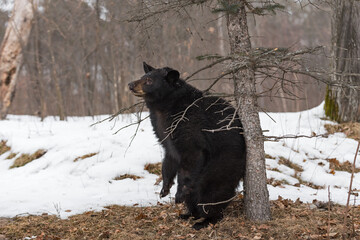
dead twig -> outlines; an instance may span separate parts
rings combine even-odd
[[[207,69],[211,68],[217,64],[218,64],[227,60],[231,59],[231,57],[229,56],[225,57],[223,57],[205,66],[206,67],[201,68],[193,73],[189,76],[184,79],[186,81],[192,77],[200,72],[201,72]]]
[[[144,101],[141,101],[137,103],[125,108],[120,109],[118,112],[106,118],[96,122],[90,125],[91,127],[93,126],[101,123],[108,120],[109,121],[111,121],[119,115],[124,113],[125,112],[137,107],[137,106],[142,105],[141,108],[143,108],[145,103]]]
[[[193,106],[197,106],[196,103],[200,100],[204,98],[205,97],[201,97],[197,99],[186,108],[185,110],[178,113],[171,117],[174,117],[174,121],[171,124],[166,130],[166,134],[168,134],[159,142],[161,143],[165,141],[176,129],[180,123],[180,122],[184,121],[188,121],[190,120],[186,117],[185,116],[188,110]]]
[[[328,186],[328,216],[327,231],[327,239],[330,240],[330,217],[331,203],[330,190],[330,186]]]
[[[213,203],[199,203],[196,205],[201,206],[202,206],[203,211],[207,214],[208,214],[208,211],[205,210],[205,206],[213,206],[221,204],[227,203],[233,200],[238,196],[236,195],[231,198],[227,200],[222,201]]]
[[[327,138],[328,136],[328,134],[319,134],[317,135],[315,134],[310,136],[306,135],[292,135],[276,136],[264,136],[267,141],[276,141],[280,139],[291,138],[309,138],[322,137]]]
[[[358,145],[355,153],[354,162],[353,160],[352,170],[348,195],[346,206],[344,214],[344,222],[342,238],[345,239],[346,239],[347,235],[346,233],[347,231],[347,218],[349,209],[350,195],[351,197],[352,187],[353,179],[355,170],[355,166],[356,160],[359,150],[360,145],[360,141],[359,140]]]
[[[143,4],[143,9],[137,9],[137,11],[130,12],[131,16],[131,18],[126,20],[128,21],[126,22],[139,22],[139,23],[154,17],[159,16],[170,11],[174,12],[178,12],[189,6],[194,5],[199,5],[204,3],[208,1],[206,0],[187,0],[183,1],[169,1],[165,3],[160,1],[141,1],[145,4]]]
[[[220,75],[210,84],[208,88],[203,91],[204,93],[205,94],[206,94],[212,89],[214,85],[226,76],[233,73],[233,71],[226,71],[226,72]]]

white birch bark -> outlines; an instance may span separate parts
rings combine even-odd
[[[15,0],[12,14],[8,22],[5,34],[0,49],[0,120],[5,118],[14,96],[16,83],[22,61],[22,50],[27,44],[31,29],[33,15],[32,0]]]

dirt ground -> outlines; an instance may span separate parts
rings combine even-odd
[[[215,225],[211,225],[207,228],[197,231],[191,228],[193,220],[187,221],[181,220],[177,217],[183,209],[183,205],[167,204],[160,204],[150,207],[139,207],[109,206],[101,212],[88,212],[70,217],[64,220],[45,214],[41,216],[25,216],[8,219],[0,218],[0,240],[9,239],[36,239],[40,240],[49,239],[121,239],[125,240],[150,239],[275,239],[341,239],[344,232],[344,206],[332,205],[328,212],[329,203],[316,202],[312,204],[305,204],[299,201],[295,202],[281,198],[271,202],[272,220],[265,223],[254,223],[246,220],[243,214],[243,205],[241,199],[233,201],[226,210],[224,219]],[[360,207],[351,206],[348,214],[346,234],[347,239],[360,239]]]

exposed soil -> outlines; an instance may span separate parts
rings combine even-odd
[[[149,207],[138,207],[110,206],[100,212],[87,212],[83,214],[73,216],[65,220],[50,215],[18,217],[11,219],[0,219],[0,239],[22,239],[26,237],[40,240],[47,239],[122,239],[127,240],[150,239],[269,239],[341,239],[343,232],[344,206],[332,205],[329,212],[327,203],[304,204],[299,201],[293,202],[289,200],[280,199],[271,202],[272,216],[273,220],[265,223],[254,223],[246,220],[242,212],[243,208],[242,200],[240,198],[232,203],[226,210],[224,219],[217,224],[198,231],[191,228],[193,220],[187,221],[181,220],[177,217],[182,210],[183,205],[168,204]],[[348,239],[360,239],[360,207],[351,207],[348,219],[347,235]]]

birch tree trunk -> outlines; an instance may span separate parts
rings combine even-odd
[[[245,212],[248,219],[255,221],[261,221],[270,220],[271,216],[266,174],[264,147],[264,140],[261,128],[258,110],[255,83],[255,74],[253,66],[249,66],[245,70],[241,70],[234,74],[233,77],[235,87],[234,92],[237,99],[238,109],[238,113],[243,123],[247,152],[247,157],[246,176],[244,184],[245,190]],[[236,13],[229,13],[227,16],[227,25],[230,44],[231,54],[238,56],[239,60],[244,56],[250,56],[251,45],[247,22],[246,10],[245,6],[246,0],[227,0],[229,6],[236,6]]]
[[[354,0],[335,0],[331,3],[333,8],[332,23],[332,80],[343,86],[328,86],[324,106],[326,115],[333,120],[340,122],[360,122],[360,90],[344,86],[345,84],[360,87],[360,24],[360,1]]]
[[[11,18],[9,20],[2,44],[0,48],[0,119],[4,119],[6,116],[14,96],[16,83],[22,61],[22,49],[26,46],[30,34],[33,15],[32,2],[29,0],[15,0]]]

